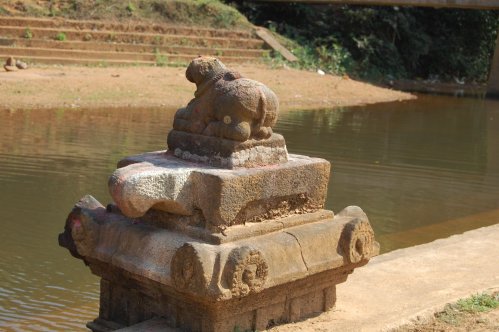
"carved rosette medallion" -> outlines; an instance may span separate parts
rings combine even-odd
[[[234,297],[242,297],[252,293],[256,293],[262,290],[268,274],[268,266],[262,254],[258,250],[247,247],[233,249],[229,256],[225,269],[225,279]]]
[[[172,271],[172,276],[175,286],[182,290],[191,290],[200,292],[204,290],[203,279],[203,270],[202,265],[196,250],[193,246],[187,243],[177,250],[172,259],[171,267]]]
[[[356,218],[345,225],[341,237],[340,244],[347,260],[351,263],[357,263],[370,258],[374,253],[374,232],[371,227],[371,226],[367,220]]]

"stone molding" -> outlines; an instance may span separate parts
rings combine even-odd
[[[101,264],[126,271],[145,284],[150,280],[206,300],[220,301],[252,294],[318,273],[365,261],[379,252],[379,246],[374,240],[374,235],[367,219],[360,220],[356,214],[341,213],[332,218],[291,227],[258,236],[218,245],[212,245],[173,231],[163,230],[136,222],[117,213],[109,212],[91,196],[86,196],[77,205],[68,218],[66,230],[60,237],[60,243],[67,248],[73,248],[73,254],[87,261],[97,261]],[[361,254],[352,254],[351,247],[355,248],[356,239],[364,240]]]

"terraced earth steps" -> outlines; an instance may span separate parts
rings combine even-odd
[[[125,52],[111,52],[99,51],[77,50],[70,50],[46,48],[22,47],[6,47],[0,46],[0,54],[9,54],[15,57],[23,57],[27,56],[32,57],[64,57],[68,58],[75,57],[82,59],[111,60],[148,61],[154,63],[157,59],[158,55],[151,53]],[[178,61],[189,61],[198,55],[190,54],[169,54],[167,59],[174,58]],[[238,60],[245,61],[250,61],[254,60],[254,57],[232,56],[219,56],[220,60],[229,62]],[[167,55],[161,55],[165,57]]]
[[[146,44],[132,44],[105,42],[79,41],[60,41],[43,39],[7,38],[0,38],[0,46],[30,47],[37,48],[44,48],[66,50],[80,50],[93,51],[116,52],[156,53],[181,54],[192,55],[196,56],[202,54],[206,55],[221,56],[260,57],[268,55],[269,50],[259,49],[216,48],[188,46],[167,46],[163,45],[161,46]]]
[[[147,65],[164,64],[171,62],[187,62],[199,55],[210,55],[219,57],[223,62],[257,62],[268,56],[269,50],[264,49],[265,42],[249,31],[235,31],[161,25],[155,24],[147,25],[143,24],[69,20],[8,17],[0,17],[0,58],[14,56],[33,63],[58,64],[107,64],[114,65],[143,64]],[[63,40],[56,40],[58,35]]]
[[[48,28],[29,28],[31,38],[48,39],[54,40],[58,34],[64,33],[66,40],[95,41],[125,43],[138,43],[156,45],[163,45],[168,44],[211,47],[238,47],[254,49],[262,47],[264,43],[262,40],[241,38],[213,37],[195,36],[191,35],[167,34],[117,32],[111,31],[79,30]],[[0,26],[0,36],[5,36],[23,38],[26,34],[26,28],[22,27]]]
[[[177,25],[145,24],[130,22],[125,23],[121,22],[97,21],[75,20],[70,20],[58,18],[50,19],[46,19],[22,17],[18,17],[0,16],[0,26],[13,26],[35,28],[46,28],[82,30],[92,30],[122,32],[153,33],[187,35],[202,36],[207,37],[211,36],[235,38],[254,38],[253,31],[233,30],[213,29],[181,26]]]

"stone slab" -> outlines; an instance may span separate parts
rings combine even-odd
[[[292,53],[288,50],[282,45],[279,42],[271,33],[267,31],[267,29],[260,27],[259,27],[255,29],[255,34],[263,40],[273,49],[280,53],[285,59],[291,62],[295,62],[299,59]]]
[[[217,167],[232,169],[238,167],[256,167],[283,163],[288,160],[288,156],[285,141],[282,135],[273,133],[269,139],[250,139],[242,142],[215,137],[190,133],[176,130],[172,130],[168,135],[168,149],[172,151],[175,156],[185,160],[202,163]]]
[[[228,227],[234,225],[276,219],[293,214],[306,213],[320,210],[324,206],[330,170],[330,163],[323,159],[290,154],[288,162],[270,166],[229,170],[216,168],[180,159],[165,151],[158,151],[126,158],[118,163],[119,167],[109,179],[109,188],[112,198],[123,214],[132,218],[143,217],[149,209],[160,210],[174,215],[192,216],[193,220],[185,222],[192,222],[218,234]]]

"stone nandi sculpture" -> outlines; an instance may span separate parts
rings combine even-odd
[[[273,127],[277,121],[279,104],[277,97],[272,90],[261,83],[250,79],[244,78],[238,73],[227,69],[223,63],[216,58],[208,57],[198,57],[191,62],[186,71],[186,76],[189,81],[196,84],[195,98],[190,101],[187,107],[179,109],[176,113],[173,126],[176,130],[239,141],[245,141],[251,138],[261,139],[271,137]]]

